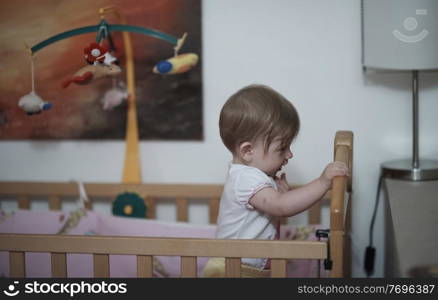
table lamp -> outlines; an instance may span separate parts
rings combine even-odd
[[[419,103],[418,96],[419,82],[418,75],[419,71],[438,69],[438,0],[362,0],[362,63],[365,71],[367,68],[406,71],[412,71],[412,159],[390,161],[382,163],[382,177],[415,181],[430,180],[438,180],[438,160],[419,159]]]
[[[374,271],[374,263],[376,250],[373,245],[373,229],[380,197],[380,190],[385,178],[389,178],[412,181],[438,180],[438,161],[419,159],[419,107],[418,94],[419,84],[418,75],[419,71],[438,69],[438,0],[362,0],[361,4],[362,20],[362,63],[365,71],[369,68],[378,70],[391,70],[412,72],[412,159],[388,161],[381,164],[381,172],[378,184],[375,204],[370,226],[370,242],[365,252],[364,267],[367,276],[371,276]]]

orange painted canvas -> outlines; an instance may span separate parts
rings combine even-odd
[[[135,64],[135,80],[139,136],[140,140],[203,140],[202,109],[202,51],[201,28],[201,0],[150,0],[146,1],[124,0],[77,0],[73,1],[36,0],[2,1],[0,5],[0,98],[0,140],[51,140],[56,139],[77,140],[98,139],[121,140],[125,139],[127,101],[111,109],[104,109],[102,101],[104,95],[113,85],[126,83],[125,64],[125,53],[121,31],[111,33],[122,72],[114,78],[104,78],[86,85],[71,84],[65,89],[61,84],[86,64],[83,49],[96,40],[96,33],[89,33],[58,41],[33,54],[36,93],[44,100],[52,103],[53,107],[38,114],[28,115],[18,106],[18,99],[32,91],[30,54],[26,49],[26,45],[31,47],[54,35],[80,27],[97,25],[100,21],[99,8],[113,6],[124,16],[128,24],[157,30],[177,38],[187,32],[187,38],[179,53],[196,53],[199,57],[198,64],[186,73],[170,75],[162,75],[151,72],[157,63],[174,55],[173,45],[160,39],[137,33],[130,33],[133,45]],[[116,16],[110,14],[104,17],[109,24],[118,24]]]

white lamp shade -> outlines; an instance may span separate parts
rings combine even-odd
[[[365,67],[386,69],[403,70],[425,70],[438,69],[438,0],[362,0],[362,62]]]

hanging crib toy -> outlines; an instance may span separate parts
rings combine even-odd
[[[126,90],[126,85],[121,81],[117,81],[117,79],[113,78],[112,88],[106,91],[104,95],[101,100],[101,102],[103,110],[112,110],[113,108],[118,106],[128,99],[129,95],[127,88]]]
[[[122,70],[117,64],[118,62],[116,58],[110,53],[108,48],[96,42],[92,42],[88,47],[84,48],[84,58],[88,64],[77,71],[74,75],[63,82],[62,87],[65,88],[69,86],[73,82],[79,85],[86,85],[92,82],[103,78],[114,77],[120,74]],[[101,37],[108,39],[112,51],[116,50],[115,49],[112,39],[108,31]],[[98,34],[98,40],[100,39]]]
[[[63,82],[62,87],[65,88],[69,86],[73,82],[79,85],[85,85],[97,80],[104,78],[109,77],[115,76],[121,73],[121,68],[117,65],[113,64],[109,65],[102,63],[95,63],[97,64],[88,65],[84,67],[77,71],[74,75]]]
[[[122,72],[117,60],[110,52],[115,50],[110,33],[112,31],[130,32],[139,33],[158,38],[174,45],[174,56],[168,59],[158,62],[152,71],[158,74],[178,74],[186,72],[192,69],[197,63],[199,59],[197,54],[193,53],[177,54],[187,38],[187,32],[180,39],[156,30],[123,24],[109,24],[102,18],[101,22],[95,26],[88,26],[75,29],[58,34],[41,42],[29,49],[31,54],[32,68],[32,91],[28,94],[20,98],[18,106],[22,109],[29,115],[37,114],[44,110],[50,109],[52,104],[42,99],[35,93],[34,84],[34,71],[32,55],[41,49],[57,41],[74,36],[88,33],[97,32],[96,42],[91,44],[84,49],[84,55],[87,65],[81,68],[73,75],[63,81],[62,86],[64,88],[68,87],[71,83],[75,83],[79,85],[85,85],[100,79],[110,77],[115,77]],[[126,89],[113,86],[112,92],[107,94],[103,102],[105,110],[110,109],[118,105],[128,97]],[[100,43],[105,39],[109,41],[111,49],[108,49]],[[131,86],[130,93],[134,90]]]
[[[185,34],[178,40],[177,44],[174,48],[174,56],[166,60],[163,60],[157,63],[153,70],[154,73],[163,74],[177,74],[186,72],[193,68],[197,64],[198,60],[198,55],[194,53],[187,53],[178,55],[179,50],[183,45],[187,36],[187,33],[183,33]]]

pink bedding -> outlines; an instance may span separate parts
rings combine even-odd
[[[177,222],[166,222],[153,220],[118,217],[88,211],[85,215],[81,217],[67,230],[67,234],[78,235],[110,235],[156,237],[179,237],[214,238],[216,225],[199,225]],[[10,215],[0,214],[0,233],[55,234],[61,230],[69,218],[69,213],[49,211],[45,212],[37,211],[19,210]],[[26,277],[50,277],[51,272],[50,255],[46,253],[34,253],[28,252],[26,256]],[[93,266],[92,255],[80,254],[67,254],[67,263],[68,277],[93,277]],[[110,277],[136,277],[136,257],[131,255],[110,255]],[[180,257],[156,256],[154,262],[154,277],[180,277]],[[315,277],[317,269],[317,260],[290,260],[287,265],[288,277]],[[314,233],[316,226],[302,226],[282,225],[280,238],[288,240],[316,240]],[[7,252],[0,252],[0,277],[9,277],[9,257]],[[198,275],[202,272],[208,258],[204,257],[198,257]],[[323,269],[320,273],[324,276],[325,272]]]

